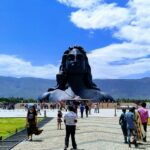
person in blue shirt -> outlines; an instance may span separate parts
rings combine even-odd
[[[130,148],[131,146],[131,141],[130,140],[132,135],[134,139],[135,148],[136,147],[138,147],[137,140],[137,134],[135,123],[136,125],[135,114],[135,109],[133,106],[132,109],[131,107],[129,111],[126,115],[127,128],[128,136],[128,143]]]
[[[83,115],[85,107],[83,103],[81,103],[80,106],[81,118],[83,118]]]
[[[122,113],[119,119],[119,123],[121,126],[122,131],[124,136],[124,143],[128,143],[127,140],[127,128],[126,115],[126,110],[124,107],[122,110]]]

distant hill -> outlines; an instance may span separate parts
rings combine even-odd
[[[54,80],[43,79],[37,78],[22,78],[4,77],[0,76],[0,97],[15,97],[32,98],[36,98],[44,92],[47,91],[48,88],[53,87],[56,85],[56,81]],[[101,90],[108,93],[115,98],[123,98],[146,99],[150,99],[150,78],[144,78],[142,79],[98,79],[94,80],[94,81]]]
[[[0,77],[0,97],[15,97],[32,98],[36,98],[43,93],[46,92],[49,87],[52,87],[56,85],[56,81],[55,80],[51,80],[36,78],[22,78],[4,77]]]
[[[102,91],[106,91],[107,92],[115,98],[122,98],[139,99],[150,99],[150,78],[144,78],[140,79],[115,79],[99,80],[100,79],[96,80],[95,79],[95,83],[100,87]]]

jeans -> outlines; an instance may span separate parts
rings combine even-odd
[[[131,136],[135,137],[134,138],[135,144],[137,141],[137,134],[135,129],[128,129],[128,139],[129,145],[131,141],[130,140]]]
[[[69,145],[69,138],[71,134],[72,144],[73,148],[76,149],[77,147],[77,145],[75,139],[75,134],[76,126],[71,125],[73,126],[66,125],[66,133],[65,142],[65,146],[68,147]]]
[[[83,118],[83,112],[85,112],[81,110],[81,118]]]
[[[127,142],[127,129],[126,125],[123,125],[121,126],[124,137],[124,141]]]

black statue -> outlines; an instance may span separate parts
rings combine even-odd
[[[82,47],[78,46],[73,46],[75,47],[69,47],[69,49],[65,51],[63,57],[62,56],[62,61],[59,70],[59,74],[56,75],[57,80],[57,84],[56,88],[52,88],[48,89],[48,92],[44,93],[42,97],[43,99],[47,99],[50,101],[58,101],[68,99],[72,99],[78,96],[83,99],[90,99],[94,101],[104,101],[102,100],[109,101],[107,100],[113,101],[113,98],[110,96],[101,91],[93,82],[92,79],[91,70],[86,53]]]

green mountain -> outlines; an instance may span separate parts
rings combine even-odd
[[[140,79],[115,79],[99,80],[100,79],[96,80],[95,79],[95,83],[100,87],[102,91],[105,91],[111,95],[115,98],[122,98],[139,99],[150,99],[150,78],[144,78]]]
[[[47,91],[48,88],[53,87],[56,85],[56,81],[54,80],[43,79],[37,78],[22,78],[4,77],[0,76],[0,97],[14,97],[33,98],[38,98],[43,92]],[[101,90],[108,93],[115,98],[119,98],[142,99],[150,99],[150,78],[143,78],[141,79],[98,79],[94,80],[94,81]]]
[[[38,98],[38,96],[45,92],[46,92],[49,87],[52,87],[56,85],[56,81],[52,80],[43,79],[37,78],[22,78],[4,77],[0,77],[0,97],[15,97],[32,98]]]

